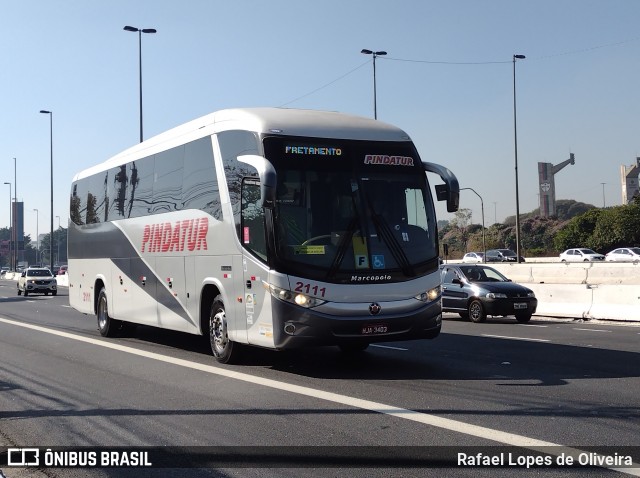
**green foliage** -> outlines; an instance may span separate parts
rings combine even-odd
[[[521,252],[525,257],[554,256],[566,249],[577,247],[587,247],[603,253],[619,247],[640,245],[640,198],[636,198],[631,204],[603,209],[586,204],[568,200],[561,200],[556,203],[558,217],[546,218],[535,215],[536,211],[521,215]],[[450,257],[461,257],[465,252],[482,250],[482,226],[472,225],[465,221],[468,217],[464,211],[456,220],[440,229],[440,242],[449,244]],[[505,220],[505,224],[494,224],[484,231],[486,248],[508,248],[516,250],[515,215]]]
[[[602,209],[591,209],[583,214],[575,217],[568,222],[556,235],[554,241],[554,245],[559,252],[569,248],[582,247],[586,247],[593,248],[591,241],[591,237],[595,229],[599,217],[603,211]]]
[[[591,247],[597,250],[608,252],[608,250],[615,248],[640,244],[640,205],[634,205],[620,206],[607,209],[603,211],[590,238],[591,242]]]

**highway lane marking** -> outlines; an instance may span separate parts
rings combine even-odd
[[[510,446],[516,446],[557,456],[562,454],[574,456],[576,460],[585,451],[572,447],[467,423],[378,402],[348,396],[309,387],[291,384],[227,369],[214,365],[208,365],[168,356],[114,343],[61,331],[33,324],[20,322],[0,317],[0,322],[53,335],[126,353],[182,367],[270,388],[326,401],[341,405],[370,411],[418,423],[488,440]],[[601,467],[640,477],[640,463],[637,468]]]
[[[410,349],[397,347],[383,345],[375,344],[370,344],[370,346],[380,348],[395,350],[402,351],[407,351]]]
[[[609,333],[611,332],[610,330],[596,329],[577,328],[572,329],[575,330],[581,331],[596,332],[605,332]]]
[[[496,335],[484,334],[480,334],[484,337],[515,340],[527,341],[538,342],[550,342],[550,340],[544,339],[526,338],[520,337],[504,336]]]
[[[518,325],[526,327],[531,327],[546,328],[549,326],[545,325],[529,324],[518,324]]]

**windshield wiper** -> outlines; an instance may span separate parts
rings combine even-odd
[[[406,276],[411,277],[415,276],[415,271],[407,257],[405,252],[395,236],[384,218],[376,212],[369,197],[366,197],[372,214],[372,218],[378,234],[389,248],[394,258],[405,275]]]
[[[348,247],[357,228],[358,222],[357,216],[353,216],[348,225],[347,229],[342,236],[339,243],[337,251],[327,274],[327,279],[333,278],[341,264],[347,251]]]

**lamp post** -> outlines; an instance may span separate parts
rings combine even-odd
[[[124,29],[126,31],[133,32],[137,32],[139,35],[139,111],[140,133],[140,142],[144,141],[143,140],[143,118],[142,95],[142,65],[141,42],[141,37],[142,33],[156,33],[158,30],[150,28],[140,29],[136,27],[129,26],[125,26]]]
[[[10,194],[9,196],[10,202],[9,200],[10,209],[9,207],[10,214],[9,239],[9,264],[10,270],[13,270],[12,265],[12,233],[13,229],[12,214],[12,186],[10,182],[4,182],[5,185],[9,185]]]
[[[50,267],[53,271],[52,244],[53,246],[53,206],[54,202],[53,197],[53,147],[52,137],[53,139],[52,130],[52,118],[53,114],[52,111],[44,110],[40,110],[40,113],[44,114],[48,114],[50,118],[50,226],[49,250],[50,252],[49,256]]]
[[[372,55],[373,59],[373,74],[374,108],[374,119],[377,119],[377,104],[376,81],[376,56],[382,56],[387,55],[387,51],[374,51],[366,49],[362,49],[361,52],[363,54]]]
[[[481,202],[482,222],[482,235],[483,255],[483,262],[487,262],[485,257],[486,253],[485,233],[485,229],[484,208],[483,201],[482,197],[472,188],[468,187],[466,188],[460,188],[460,191],[465,190],[469,190],[476,194],[479,198]]]
[[[514,125],[514,146],[515,168],[515,180],[516,202],[516,246],[517,262],[521,263],[520,244],[520,228],[519,205],[518,171],[517,138],[516,91],[516,59],[526,59],[525,55],[515,54],[513,56],[513,103]]]
[[[34,209],[32,210],[36,212],[37,218],[36,222],[37,220],[36,245],[36,264],[40,262],[38,257],[39,253],[39,213],[38,209]]]
[[[18,214],[17,205],[17,161],[14,156],[14,200],[13,205],[17,206],[16,207],[16,212],[12,215],[11,238],[13,245],[11,258],[12,264],[12,270],[16,271],[18,262],[18,245],[17,238],[18,240],[17,231],[17,212]]]
[[[57,241],[56,239],[57,249],[57,262],[60,266],[60,252],[59,248],[60,244],[60,234],[58,234]],[[56,217],[58,220],[58,232],[60,232],[61,227],[60,224],[60,216],[56,216]]]
[[[605,195],[605,184],[607,184],[603,182],[602,184],[601,182],[602,187],[603,203],[603,208],[607,207],[606,206]]]

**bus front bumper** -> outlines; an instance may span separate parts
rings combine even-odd
[[[327,315],[312,309],[305,309],[293,304],[277,300],[273,302],[274,332],[274,344],[276,349],[287,349],[308,346],[341,345],[425,339],[433,339],[439,335],[442,323],[441,302],[437,300],[426,304],[419,303],[416,309],[399,314],[379,315]]]

